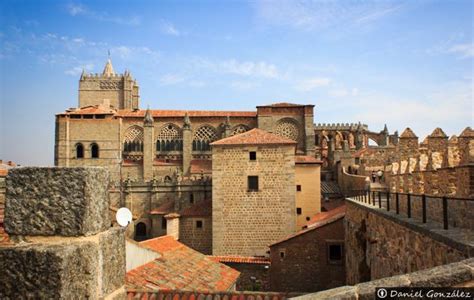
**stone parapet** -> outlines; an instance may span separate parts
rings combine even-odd
[[[304,295],[290,299],[301,300],[324,299],[376,299],[376,288],[381,287],[461,287],[474,280],[474,260],[473,258],[458,262],[440,266],[425,270],[402,275],[389,277],[358,284],[351,286],[345,286],[320,292]]]
[[[109,175],[105,169],[96,167],[78,167],[74,168],[62,167],[49,168],[27,167],[11,169],[6,179],[5,230],[12,235],[41,235],[46,236],[56,235],[67,236],[92,235],[110,228],[108,190]]]

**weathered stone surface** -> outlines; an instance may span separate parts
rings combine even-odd
[[[74,299],[81,299],[85,298],[96,299],[111,294],[123,285],[125,276],[125,242],[123,228],[111,228],[106,231],[93,236],[68,238],[46,237],[28,237],[25,243],[0,248],[0,299],[7,298],[38,298],[49,299],[53,298]]]
[[[409,278],[412,286],[442,287],[453,286],[465,282],[469,281],[474,279],[471,268],[463,262],[454,263],[427,270],[416,272],[409,274]]]
[[[102,260],[103,260],[102,278],[102,292],[104,295],[108,295],[123,285],[126,271],[125,252],[125,240],[124,229],[120,228],[112,228],[99,236],[99,240]]]
[[[33,167],[13,168],[9,173],[7,179],[5,218],[5,228],[8,233],[14,235],[58,235],[67,236],[90,235],[110,228],[108,189],[109,176],[105,169],[92,167],[56,168]]]
[[[98,263],[97,246],[90,242],[85,241],[66,244],[17,246],[0,248],[0,284],[0,299],[17,299],[21,298],[52,299],[65,298],[63,299],[84,298],[93,296],[97,283],[97,267]]]
[[[374,299],[375,297],[376,288],[381,287],[401,287],[410,286],[410,282],[407,276],[403,275],[401,276],[397,276],[376,280],[356,285],[358,297],[358,299]]]
[[[357,299],[356,287],[352,286],[343,286],[341,287],[332,289],[316,293],[309,294],[293,298],[291,299],[298,300],[302,300],[325,299]]]

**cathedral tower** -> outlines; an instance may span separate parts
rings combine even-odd
[[[79,81],[79,108],[87,106],[104,104],[107,106],[111,106],[117,109],[138,109],[139,105],[139,88],[137,82],[132,77],[129,71],[126,70],[124,74],[118,74],[114,71],[110,57],[107,61],[102,74],[90,74],[83,71],[83,72]]]

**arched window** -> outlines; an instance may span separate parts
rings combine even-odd
[[[182,151],[182,133],[181,129],[177,126],[173,124],[168,124],[163,126],[160,131],[157,137],[156,146],[156,151]]]
[[[84,158],[84,148],[82,144],[81,143],[77,143],[79,144],[76,144],[76,158]]]
[[[96,143],[92,143],[94,144],[91,144],[91,158],[99,158],[99,147]]]
[[[137,224],[135,228],[135,240],[139,241],[142,240],[146,239],[146,225],[142,222],[141,222]]]
[[[249,130],[249,127],[245,125],[241,124],[240,124],[236,126],[232,129],[231,136],[238,134],[243,133]]]
[[[219,138],[218,137],[216,129],[208,125],[203,125],[205,126],[201,126],[198,130],[194,132],[193,143],[193,151],[209,151],[210,149],[210,143],[211,143]]]
[[[286,118],[281,120],[277,123],[275,133],[283,137],[285,137],[291,139],[295,141],[298,141],[299,136],[300,136],[298,123],[294,120],[289,118]]]
[[[143,150],[143,130],[141,127],[134,125],[127,129],[124,140],[123,149],[124,152],[142,152]]]

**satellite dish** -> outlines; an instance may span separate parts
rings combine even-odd
[[[123,207],[119,209],[116,214],[116,218],[117,222],[120,226],[125,227],[132,221],[132,215],[131,211],[127,208],[125,207]]]

